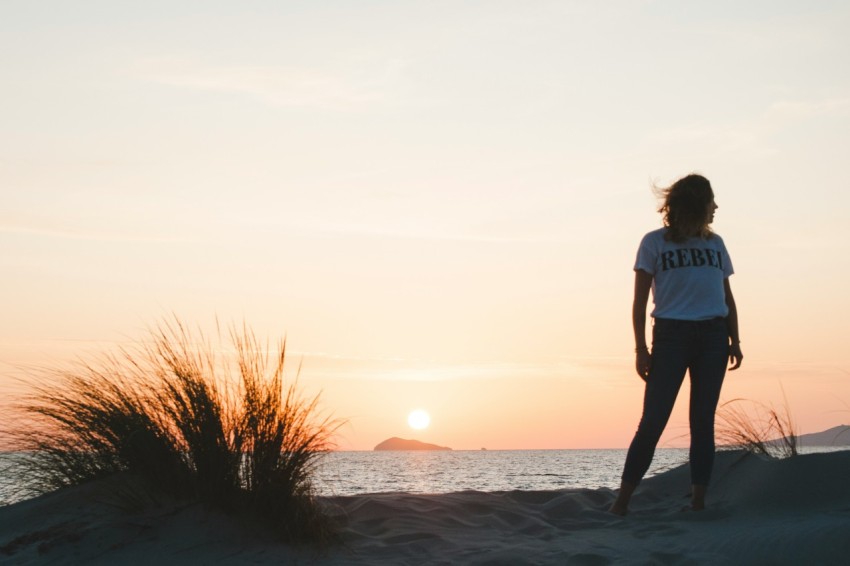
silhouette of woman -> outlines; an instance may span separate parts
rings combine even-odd
[[[645,234],[640,244],[635,265],[634,301],[632,314],[636,349],[635,371],[646,382],[642,417],[627,454],[618,496],[609,511],[625,516],[633,493],[650,466],[656,446],[669,418],[685,374],[689,373],[691,386],[689,418],[691,437],[689,457],[692,487],[691,509],[703,510],[714,459],[714,419],[728,360],[732,371],[740,367],[743,357],[740,346],[736,307],[729,281],[734,269],[722,239],[710,229],[717,206],[710,183],[705,177],[691,173],[659,192],[664,200],[659,212],[663,214],[664,227]],[[647,346],[645,333],[647,300],[651,288],[654,300],[651,354]]]

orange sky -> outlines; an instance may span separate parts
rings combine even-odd
[[[369,449],[389,436],[413,437],[459,449],[619,447],[627,445],[640,416],[641,383],[632,370],[630,311],[634,255],[641,235],[661,225],[650,186],[697,170],[712,180],[719,206],[715,226],[731,252],[745,358],[743,369],[729,376],[722,399],[741,397],[781,404],[783,390],[804,433],[850,422],[850,354],[846,346],[850,304],[850,195],[844,162],[850,150],[849,6],[841,2],[706,3],[683,10],[676,1],[649,2],[428,2],[313,5],[289,2],[207,6],[201,16],[190,3],[153,1],[133,6],[104,3],[4,3],[0,8],[0,125],[0,397],[9,402],[21,366],[55,363],[138,339],[143,328],[170,314],[211,329],[214,319],[249,323],[259,336],[287,337],[294,367],[302,360],[302,383],[308,392],[323,391],[324,406],[349,422],[338,442],[342,449]],[[408,429],[405,416],[416,407],[430,411],[433,425],[421,433]],[[686,433],[685,403],[679,404],[663,443]]]

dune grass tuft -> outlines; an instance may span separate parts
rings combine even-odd
[[[246,326],[230,329],[228,340],[209,343],[201,332],[192,332],[177,319],[162,322],[137,347],[98,357],[95,363],[79,362],[69,369],[44,372],[29,382],[31,390],[19,406],[12,440],[28,491],[34,494],[122,473],[174,498],[200,501],[225,511],[243,513],[272,528],[279,537],[290,542],[328,542],[333,536],[333,525],[315,495],[312,479],[318,459],[332,448],[331,436],[340,423],[318,414],[318,397],[307,399],[300,394],[297,379],[284,380],[285,342],[273,355]]]
[[[797,428],[791,416],[786,398],[781,408],[747,399],[734,399],[722,404],[717,411],[717,427],[716,434],[719,444],[729,447],[736,448],[763,455],[784,458],[799,455],[799,445]]]

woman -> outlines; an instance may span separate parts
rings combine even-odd
[[[743,358],[740,345],[736,307],[728,278],[734,270],[722,239],[710,230],[717,207],[710,183],[705,177],[693,174],[682,178],[661,192],[664,227],[646,234],[640,245],[635,266],[635,284],[632,316],[636,346],[636,371],[646,383],[642,417],[626,458],[619,495],[609,511],[625,516],[633,492],[649,468],[656,446],[669,418],[686,372],[690,374],[690,464],[692,487],[691,509],[702,510],[714,460],[714,418],[728,359],[732,370],[739,368]],[[651,288],[654,300],[651,354],[647,346],[645,333],[647,300]]]

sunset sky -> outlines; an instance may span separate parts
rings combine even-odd
[[[14,396],[14,379],[32,365],[57,364],[139,339],[146,327],[171,314],[208,329],[221,321],[247,322],[261,337],[287,338],[293,376],[301,363],[301,385],[310,394],[322,391],[322,407],[348,422],[337,440],[341,449],[368,449],[393,435],[462,449],[626,447],[641,415],[642,383],[634,372],[630,313],[635,251],[643,233],[661,226],[652,187],[696,170],[711,179],[719,207],[714,228],[724,237],[736,270],[731,282],[739,305],[744,365],[727,376],[723,401],[740,397],[782,404],[782,390],[803,433],[850,422],[850,176],[850,4],[843,1],[412,1],[80,2],[4,0],[0,5],[0,383],[6,402]],[[680,445],[687,429],[685,389],[661,445]],[[430,412],[430,427],[411,430],[406,418],[414,408]]]

